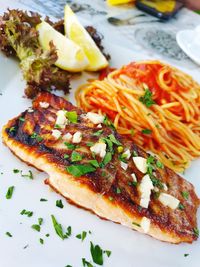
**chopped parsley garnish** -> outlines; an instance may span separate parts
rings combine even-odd
[[[23,215],[27,215],[27,217],[32,217],[33,213],[32,211],[28,211],[24,209],[23,209],[20,214]]]
[[[84,258],[82,258],[82,261],[83,267],[95,267],[93,265]]]
[[[185,200],[188,200],[189,196],[189,192],[185,191],[182,191],[181,194]]]
[[[137,157],[138,155],[139,154],[135,151],[132,152],[133,157]]]
[[[59,124],[55,124],[54,127],[56,129],[61,129],[61,126]]]
[[[94,144],[94,142],[88,142],[85,144],[89,147],[93,146]]]
[[[105,250],[104,253],[106,253],[107,257],[110,257],[112,252],[108,250]]]
[[[124,154],[120,154],[118,158],[119,160],[125,163],[127,163],[127,159],[126,161],[127,155],[123,153]]]
[[[137,186],[138,182],[137,184],[137,181],[129,181],[128,184],[130,186],[135,186],[133,187]]]
[[[10,133],[16,131],[16,127],[14,126],[10,128],[9,131]]]
[[[64,154],[63,158],[64,156],[64,159],[68,159],[69,157],[69,155],[68,154]]]
[[[132,224],[137,226],[140,227],[141,227],[141,225],[135,222],[132,222]]]
[[[103,251],[99,245],[94,245],[91,241],[90,244],[90,250],[92,258],[94,262],[95,263],[99,265],[103,265]]]
[[[148,129],[143,129],[141,132],[144,134],[151,134],[152,132],[152,130]]]
[[[49,200],[42,198],[40,200],[41,202],[45,202]]]
[[[112,201],[113,201],[113,197],[109,196],[109,200]]]
[[[22,173],[24,172],[20,171],[21,175],[21,177],[28,178],[32,180],[33,180],[33,174],[31,170],[27,171],[30,173],[28,174],[24,174]]]
[[[111,142],[119,146],[122,145],[115,137],[113,134],[111,134],[108,136]]]
[[[97,160],[89,160],[89,163],[96,168],[100,167],[99,166],[99,164]]]
[[[76,238],[81,239],[81,241],[84,241],[85,237],[86,239],[87,233],[88,232],[84,231],[80,234],[76,235]]]
[[[164,187],[162,182],[154,176],[152,175],[150,175],[151,180],[153,184],[153,186],[157,187],[161,189],[163,189],[163,187]]]
[[[41,226],[43,222],[43,218],[38,218],[38,224]]]
[[[42,244],[44,244],[44,240],[41,238],[40,237],[39,242]]]
[[[116,193],[119,194],[121,193],[121,189],[117,187],[116,189]]]
[[[155,104],[155,102],[152,98],[152,93],[148,88],[146,89],[145,90],[144,96],[141,96],[139,99],[140,103],[141,102],[149,108],[150,107],[154,104]]]
[[[156,166],[161,169],[165,168],[164,167],[163,163],[161,161],[157,160],[156,162]]]
[[[77,123],[78,117],[77,112],[75,111],[68,111],[67,113],[66,111],[66,116],[71,123]]]
[[[67,171],[71,174],[76,177],[79,177],[83,175],[88,173],[93,172],[97,169],[95,168],[91,165],[87,164],[83,164],[81,165],[71,165],[67,167],[66,168]]]
[[[82,156],[81,154],[75,151],[73,151],[71,155],[71,161],[74,162],[81,161],[83,157]]]
[[[40,232],[40,228],[41,230],[40,225],[36,224],[35,224],[30,227],[36,231]]]
[[[101,163],[101,167],[105,167],[112,159],[112,153],[111,152],[107,152],[104,158],[103,157],[103,161]]]
[[[62,202],[62,200],[56,200],[56,206],[60,208],[63,208],[64,206]]]
[[[15,187],[14,186],[10,186],[7,191],[6,195],[6,199],[11,199],[13,194],[14,189]]]
[[[15,174],[20,172],[20,170],[18,169],[13,169],[13,173],[15,173]]]
[[[58,223],[55,217],[53,216],[55,215],[51,215],[52,221],[56,234],[63,240],[67,238],[71,235],[71,227],[70,225],[67,229],[67,231],[65,234],[63,231],[62,225]]]
[[[185,257],[189,256],[189,254],[187,253],[185,253],[184,256]]]
[[[131,136],[134,136],[135,132],[133,128],[131,128],[130,132]]]
[[[95,136],[100,136],[103,132],[103,130],[99,130],[91,135]]]
[[[67,265],[64,267],[73,267],[71,265]]]
[[[44,236],[49,237],[51,235],[48,233]]]
[[[66,142],[64,142],[64,145],[67,146],[68,149],[73,150],[76,148],[76,145]]]
[[[12,237],[12,234],[10,232],[6,232],[6,234],[8,237]]]
[[[36,139],[39,143],[40,142],[43,140],[43,137],[42,137],[35,132],[33,132],[31,136],[32,139]]]
[[[193,228],[194,235],[197,237],[199,237],[199,229],[197,228]]]
[[[25,120],[25,118],[21,117],[18,119],[22,122],[26,121]]]
[[[108,118],[108,117],[105,116],[103,123],[107,126],[114,130],[115,130],[115,126],[114,125]]]
[[[180,210],[184,210],[185,208],[185,206],[181,203],[179,203],[178,207]]]

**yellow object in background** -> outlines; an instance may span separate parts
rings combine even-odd
[[[150,0],[152,1],[148,0],[143,0],[140,2],[146,5],[155,9],[160,12],[171,12],[175,9],[176,3],[176,1],[174,0]]]
[[[124,4],[128,3],[135,2],[135,0],[107,0],[107,3],[110,5],[115,5]]]

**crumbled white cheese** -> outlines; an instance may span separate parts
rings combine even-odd
[[[68,133],[63,136],[63,140],[66,140],[64,141],[70,142],[71,141],[73,136],[71,135],[73,134]]]
[[[163,188],[166,192],[168,189],[168,188],[166,184],[164,182],[163,184]]]
[[[145,158],[141,157],[137,156],[139,157],[133,157],[133,161],[139,171],[143,172],[141,173],[146,173],[147,171],[147,160]]]
[[[74,134],[72,139],[72,143],[80,143],[82,139],[82,133],[78,131],[75,133]]]
[[[55,125],[57,125],[61,128],[65,128],[65,127],[69,122],[65,115],[67,113],[63,110],[59,110],[56,114],[57,115],[57,119],[56,120]]]
[[[150,200],[151,191],[154,187],[153,188],[153,184],[148,174],[146,174],[142,179],[140,184],[139,186],[139,190],[141,194],[140,206],[145,207],[143,208],[148,208]]]
[[[39,104],[41,108],[45,108],[45,109],[49,107],[49,103],[47,102],[39,102]]]
[[[128,150],[124,150],[126,151],[122,154],[125,155],[126,159],[128,159],[132,156],[131,155],[130,149],[126,149]]]
[[[30,113],[34,112],[34,111],[30,106],[28,109],[29,114]]]
[[[127,170],[128,166],[128,164],[126,163],[121,161],[120,163],[122,168],[122,169]]]
[[[86,116],[92,123],[97,124],[103,123],[104,119],[104,116],[96,113],[90,112],[89,111],[86,115]]]
[[[56,138],[57,139],[59,139],[61,135],[61,132],[59,130],[55,129],[53,130],[52,131],[52,136]]]
[[[133,179],[134,182],[137,182],[137,178],[135,174],[136,173],[132,173],[131,175]]]
[[[159,188],[158,187],[154,187],[154,191],[157,192],[159,192]]]
[[[90,148],[91,152],[95,153],[95,154],[100,156],[102,159],[106,154],[106,144],[102,142],[97,142],[99,143],[96,143],[92,146]]]
[[[150,219],[146,218],[148,217],[143,217],[140,224],[141,227],[144,232],[144,233],[148,233],[150,228]]]
[[[163,193],[162,192],[159,196],[159,198],[158,198],[161,203],[165,206],[167,206],[171,208],[172,209],[176,209],[178,206],[180,202],[178,199],[173,196],[169,194]]]
[[[102,126],[103,125],[99,124],[98,123],[97,128],[102,128]]]

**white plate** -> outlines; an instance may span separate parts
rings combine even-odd
[[[105,257],[104,266],[111,267],[131,267],[136,266],[145,267],[149,266],[160,267],[177,267],[181,266],[200,267],[199,260],[200,240],[191,244],[172,245],[155,240],[152,238],[111,222],[102,220],[86,211],[78,208],[69,204],[63,199],[64,208],[60,209],[55,206],[55,201],[62,198],[44,185],[45,173],[41,173],[23,163],[18,159],[0,142],[0,169],[3,173],[0,178],[0,267],[63,267],[68,264],[74,267],[82,267],[81,259],[85,258],[91,262],[91,257],[89,249],[91,240],[94,244],[98,244],[104,249],[111,250],[112,254],[110,258]],[[22,80],[21,74],[16,62],[6,58],[0,54],[0,90],[3,90],[3,94],[0,98],[0,129],[10,119],[17,115],[31,105],[31,101],[23,97],[23,91],[26,83]],[[113,59],[111,64],[118,67],[129,62],[134,60],[143,59],[142,54],[137,56],[134,52],[115,45],[106,44],[107,50],[109,50]],[[58,221],[64,226],[72,225],[72,237],[63,241],[56,235],[52,226],[50,215],[54,214]],[[200,160],[196,160],[186,172],[185,177],[195,185],[198,195],[200,195],[200,178],[198,174],[200,164]],[[26,173],[31,169],[34,175],[34,180],[30,180],[13,173],[14,168],[22,170]],[[44,222],[39,233],[31,229],[31,225],[37,222],[38,217],[44,218]],[[73,82],[73,88],[70,94],[70,101],[74,101],[73,93],[76,87],[86,79],[87,75],[83,74],[78,81]],[[74,236],[84,230],[91,230],[92,234],[87,236],[84,242],[82,242]],[[12,199],[6,200],[5,196],[7,189],[10,185],[15,185],[15,190]],[[29,218],[19,214],[23,208],[34,212],[33,216]],[[13,235],[12,239],[5,235],[8,230]],[[39,238],[44,238],[44,245],[39,244]],[[49,202],[40,202],[40,198],[47,198]],[[45,237],[46,233],[50,233],[50,237]],[[189,257],[184,257],[184,253],[188,253]],[[200,221],[200,213],[198,213],[198,218]],[[22,248],[28,244],[27,249]]]
[[[200,26],[198,26],[193,30],[183,30],[178,32],[176,36],[176,39],[178,44],[183,51],[195,62],[200,65]]]

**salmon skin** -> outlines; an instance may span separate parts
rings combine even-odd
[[[149,235],[157,239],[171,243],[192,242],[198,238],[197,220],[196,216],[199,200],[195,193],[193,185],[168,168],[163,166],[157,158],[145,152],[131,141],[117,133],[108,119],[99,114],[91,113],[85,113],[64,99],[49,93],[40,93],[33,102],[32,107],[22,113],[17,117],[9,121],[2,130],[3,142],[17,157],[38,169],[47,173],[49,177],[45,182],[72,203],[91,211],[101,217],[126,226],[130,228]]]

